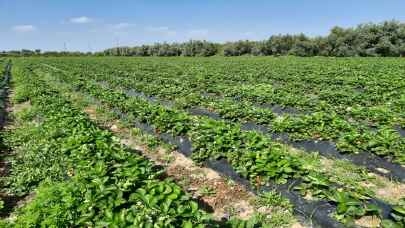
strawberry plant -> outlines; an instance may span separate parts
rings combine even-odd
[[[336,218],[348,224],[363,216],[370,215],[380,216],[380,209],[368,202],[375,195],[353,183],[336,184],[324,171],[309,169],[299,156],[280,143],[273,142],[268,135],[253,131],[242,131],[240,123],[252,122],[270,127],[272,132],[280,134],[288,133],[289,138],[295,140],[326,140],[334,142],[342,153],[370,152],[396,163],[403,164],[404,140],[394,128],[404,122],[403,109],[403,63],[395,60],[382,60],[341,59],[331,60],[320,58],[316,60],[289,58],[272,59],[260,58],[253,60],[244,58],[219,61],[208,59],[201,62],[182,59],[159,60],[129,59],[106,60],[93,58],[81,59],[48,58],[50,59],[28,59],[25,74],[48,75],[71,87],[74,91],[87,94],[110,108],[126,114],[133,120],[152,127],[157,135],[164,133],[190,138],[193,148],[192,159],[200,164],[208,160],[225,159],[235,171],[258,187],[271,183],[282,184],[298,180],[303,182],[292,190],[315,200],[325,200],[336,206]],[[81,225],[125,224],[130,221],[142,226],[152,221],[188,227],[205,219],[193,209],[192,201],[180,201],[180,205],[172,204],[173,185],[155,182],[158,175],[149,177],[152,172],[141,173],[136,167],[143,166],[108,146],[116,144],[104,143],[105,133],[93,131],[95,137],[90,137],[85,130],[91,128],[69,105],[64,106],[50,97],[59,96],[57,92],[36,84],[32,94],[20,93],[21,101],[33,96],[38,98],[35,105],[42,108],[37,117],[45,127],[55,122],[55,128],[49,127],[45,142],[33,137],[31,145],[33,151],[32,162],[25,162],[30,169],[21,169],[22,192],[29,191],[45,181],[72,181],[81,186],[90,186],[95,192],[86,196],[90,203],[87,208],[95,208],[106,213],[99,217],[92,211],[84,211],[86,215]],[[42,151],[49,161],[58,161],[41,164],[48,170],[55,171],[55,176],[47,179],[41,168],[35,169],[35,162],[44,143],[49,141],[49,148]],[[222,119],[190,115],[189,108],[199,108],[219,115]],[[129,212],[128,204],[142,202],[146,207],[135,206],[131,209],[143,216],[137,217]],[[28,133],[23,137],[15,137],[10,144],[21,145],[28,137]],[[75,133],[65,129],[82,129]],[[112,210],[123,214],[108,214]],[[64,150],[54,149],[60,144]],[[106,209],[105,205],[117,205]],[[195,220],[189,219],[190,212]],[[390,222],[398,222],[393,217]],[[36,178],[23,178],[30,175]],[[121,219],[128,215],[129,220]],[[117,164],[125,164],[124,168]],[[133,177],[128,173],[136,173]]]

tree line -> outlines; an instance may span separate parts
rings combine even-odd
[[[133,47],[117,47],[108,49],[103,51],[103,55],[120,56],[209,56],[218,55],[231,56],[252,55],[257,56],[284,55],[307,56],[332,56],[341,57],[364,56],[405,56],[405,24],[397,21],[386,21],[382,23],[372,23],[362,24],[352,28],[347,28],[337,27],[332,28],[329,34],[325,36],[309,37],[304,34],[287,35],[273,35],[269,39],[261,41],[255,41],[243,40],[221,44],[207,41],[192,40],[184,43],[158,43],[151,45],[145,45]]]
[[[94,53],[72,52],[42,52],[38,50],[31,51],[27,50],[4,52],[0,52],[0,56],[30,56],[34,55],[55,56],[81,56],[86,55],[109,56],[212,56],[216,55],[231,56],[240,56],[244,55],[261,56],[272,56],[291,55],[307,57],[308,56],[333,56],[337,57],[370,56],[394,57],[405,56],[405,24],[398,21],[386,21],[381,23],[373,23],[361,24],[352,28],[343,28],[337,26],[331,29],[328,35],[324,36],[310,37],[303,34],[298,34],[292,35],[288,34],[273,35],[266,40],[258,41],[241,40],[233,42],[218,43],[202,40],[191,40],[187,42],[179,43],[157,43],[150,45],[144,45],[132,47],[116,47],[107,49],[103,51]]]
[[[43,51],[39,49],[31,50],[27,49],[23,49],[21,50],[1,51],[0,52],[0,57],[20,57],[39,56],[43,56],[47,57],[47,56],[51,57],[58,56],[91,56],[95,54],[96,53],[86,52],[82,52],[76,51],[72,52],[66,51],[59,51],[61,52],[55,51]]]

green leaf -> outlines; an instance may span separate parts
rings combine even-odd
[[[193,228],[193,226],[192,222],[188,221],[184,222],[182,227],[185,228]]]
[[[394,211],[399,213],[403,215],[404,215],[405,218],[405,207],[397,206],[396,206],[394,207],[393,208]]]

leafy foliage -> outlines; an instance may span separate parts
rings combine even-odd
[[[141,102],[137,109],[148,109],[143,112],[138,111],[139,119],[150,123],[148,110],[153,109],[152,113],[157,113],[158,106],[154,106],[149,101],[167,101],[162,103],[166,108],[159,111],[174,112],[166,107],[187,111],[195,107],[202,108],[209,117],[217,115],[227,121],[239,123],[254,123],[268,126],[274,133],[281,134],[288,133],[293,140],[326,140],[334,142],[342,153],[371,152],[396,163],[404,164],[405,139],[395,129],[405,121],[403,104],[404,82],[402,75],[404,71],[403,63],[394,59],[382,60],[343,59],[339,60],[319,59],[315,61],[308,59],[285,58],[286,59],[236,59],[219,63],[214,60],[163,60],[159,59],[146,61],[138,59],[128,61],[116,59],[100,60],[87,59],[83,61],[71,60],[68,65],[59,59],[46,61],[65,71],[61,79],[68,83],[75,83],[80,89],[87,80],[92,80],[86,86],[89,92],[102,97],[101,92],[95,89],[103,85],[104,97],[111,96],[110,101],[124,99],[128,102],[125,107],[118,107],[124,112],[129,111],[128,106],[134,107]],[[172,114],[162,115],[156,127],[165,132],[165,124],[159,123],[173,121],[175,132],[185,133],[189,129],[182,129],[188,125],[178,124],[188,118],[181,114],[168,118]],[[146,98],[149,102],[144,102],[137,98]],[[45,71],[49,71],[50,67],[42,67]],[[79,77],[69,76],[69,72]]]
[[[290,133],[297,139],[335,140],[341,151],[351,153],[366,150],[388,158],[392,157],[400,164],[402,156],[403,138],[399,137],[397,132],[390,130],[401,118],[401,97],[395,90],[402,82],[396,72],[388,78],[376,79],[368,84],[369,78],[363,78],[364,69],[358,71],[359,76],[354,80],[348,75],[336,77],[340,74],[349,74],[338,65],[343,62],[351,71],[362,61],[358,60],[343,60],[330,68],[328,60],[320,60],[316,63],[290,58],[281,60],[261,60],[254,63],[253,70],[246,70],[246,64],[253,63],[246,60],[237,60],[222,65],[208,61],[196,64],[192,59],[181,62],[159,62],[139,60],[124,61],[120,59],[113,61],[114,67],[109,63],[99,64],[101,60],[31,59],[33,73],[40,75],[51,74],[55,79],[66,83],[73,90],[88,94],[113,109],[127,114],[131,119],[153,126],[156,134],[168,133],[189,138],[193,144],[193,160],[200,163],[213,159],[225,159],[242,176],[250,180],[253,185],[258,187],[270,183],[284,184],[299,179],[304,182],[294,190],[305,196],[310,195],[315,200],[326,199],[337,206],[336,218],[350,224],[354,219],[367,215],[380,215],[380,209],[368,201],[374,194],[351,182],[343,186],[333,182],[325,173],[309,169],[300,158],[288,152],[286,147],[271,140],[267,135],[252,131],[243,131],[238,123],[252,121],[270,125],[275,133]],[[166,187],[149,186],[158,176],[138,177],[129,175],[127,169],[135,173],[140,165],[130,166],[135,162],[126,155],[118,152],[122,150],[106,132],[94,130],[95,138],[89,136],[87,131],[74,131],[74,137],[69,137],[73,132],[58,130],[47,138],[60,137],[64,149],[58,156],[67,158],[66,166],[56,170],[73,170],[73,176],[70,172],[57,174],[53,181],[71,180],[81,184],[103,190],[99,198],[104,203],[111,199],[132,203],[133,197],[150,206],[138,212],[144,215],[139,221],[155,213],[155,200],[165,205],[168,200],[149,196],[149,190],[157,192],[156,196],[164,195]],[[39,119],[51,125],[53,120],[58,129],[76,129],[75,120],[87,130],[91,128],[80,121],[79,112],[61,104],[66,100],[58,101],[49,97],[59,97],[57,92],[35,85],[41,89],[32,93],[39,101],[35,105],[46,111]],[[315,109],[313,113],[296,115],[290,114],[278,117],[266,108],[251,106],[279,103],[285,106],[296,106],[301,111]],[[197,117],[189,114],[188,107],[201,106],[219,113],[225,120],[215,120],[210,117]],[[179,218],[172,214],[167,219],[175,217],[172,224],[190,226],[179,221],[189,221],[187,208],[194,210],[187,199],[175,208],[180,211]],[[372,92],[366,95],[353,94],[353,84],[357,86],[358,82],[366,84]],[[372,131],[361,120],[364,116],[376,122],[377,131]],[[375,82],[380,82],[389,88],[389,94],[377,97],[372,94],[383,89]],[[166,221],[165,206],[159,206],[157,220]],[[192,214],[194,223],[206,222],[202,212]],[[90,217],[89,221],[99,221],[112,216],[105,214],[101,217]],[[62,127],[57,123],[72,116],[72,120]],[[376,70],[377,62],[367,62],[367,67]],[[130,205],[125,203],[117,206],[119,212]],[[352,90],[341,92],[341,84]],[[304,81],[304,87],[300,87],[295,79]],[[136,97],[128,93],[129,89],[135,89]],[[155,97],[172,100],[167,104]],[[138,187],[126,186],[124,179]],[[387,61],[387,67],[400,63]],[[283,86],[268,86],[275,81]],[[385,101],[390,101],[389,106],[380,106]],[[109,192],[109,186],[120,185]],[[284,68],[287,62],[295,67]],[[37,186],[34,181],[26,186]],[[121,188],[130,192],[135,194],[126,194]],[[372,109],[374,114],[364,114]],[[216,71],[210,66],[219,66]],[[44,178],[40,174],[38,183]],[[50,67],[41,63],[56,65]],[[135,189],[149,189],[140,192]],[[207,96],[204,92],[216,95]],[[387,113],[386,118],[379,118]],[[109,197],[103,199],[104,193]],[[268,62],[271,68],[265,67]],[[121,224],[122,220],[114,220]],[[103,140],[98,144],[99,137]],[[59,111],[64,115],[58,116]],[[108,143],[104,142],[106,136]]]
[[[355,219],[369,214],[380,215],[377,206],[368,202],[373,194],[352,183],[348,183],[348,186],[341,186],[329,180],[327,175],[308,169],[299,158],[288,153],[283,145],[273,142],[265,135],[253,131],[246,132],[241,130],[240,125],[234,123],[217,120],[206,117],[199,117],[191,116],[182,110],[184,99],[180,103],[173,106],[160,104],[158,100],[143,95],[131,96],[122,87],[130,88],[134,85],[149,93],[153,93],[163,96],[170,96],[179,84],[177,80],[172,84],[160,86],[161,92],[155,90],[156,82],[147,76],[134,76],[133,80],[122,77],[125,81],[112,80],[109,75],[111,68],[107,67],[105,72],[95,69],[87,69],[87,73],[78,71],[84,67],[78,67],[75,71],[63,62],[57,65],[67,70],[51,71],[55,77],[80,91],[91,95],[113,109],[123,111],[136,120],[154,126],[157,134],[170,133],[176,136],[182,135],[188,137],[193,142],[193,151],[192,158],[197,162],[202,163],[211,159],[226,159],[239,174],[249,179],[254,186],[260,186],[269,182],[283,184],[295,179],[303,179],[303,184],[296,188],[303,196],[309,194],[316,199],[325,199],[335,204],[340,209],[336,217],[343,222],[350,223]],[[337,113],[327,114],[324,110],[330,107],[327,103],[321,101],[318,113],[283,119],[275,118],[274,121],[279,121],[279,128],[275,128],[275,131],[289,132],[307,138],[318,134],[317,138],[324,137],[339,140],[341,135],[339,131],[346,132],[365,131],[360,123],[352,125],[347,122],[344,117]],[[242,86],[238,97],[242,99],[246,96],[246,102],[256,102],[260,99],[269,99],[266,91],[274,91],[274,88],[264,85],[258,87],[263,90],[251,92],[255,88],[251,86]],[[202,97],[201,102],[197,96],[193,95],[189,98],[193,103],[205,104]],[[38,67],[38,73],[49,72],[50,67]],[[224,93],[237,93],[236,89],[231,91],[228,86],[220,85],[227,89]],[[145,80],[150,83],[137,84],[136,80]],[[339,192],[347,192],[348,196],[342,196]],[[230,106],[238,104],[229,100]],[[210,104],[217,102],[219,100],[210,100]],[[89,74],[94,80],[87,80]],[[106,86],[106,81],[114,86]],[[155,76],[154,69],[150,75]],[[141,69],[148,67],[140,65]],[[100,72],[96,76],[93,72]],[[274,117],[270,115],[270,122]],[[222,109],[218,103],[218,109]]]
[[[291,35],[272,35],[269,39],[262,41],[253,41],[243,40],[221,44],[204,41],[191,41],[184,43],[175,43],[171,44],[163,43],[157,43],[153,45],[144,45],[137,47],[117,47],[104,50],[102,54],[106,55],[121,56],[207,56],[218,54],[222,54],[226,56],[257,55],[258,56],[277,55],[316,56],[334,56],[341,57],[364,56],[404,56],[405,52],[405,24],[397,21],[386,21],[378,24],[369,23],[365,24],[361,24],[354,28],[349,28],[333,27],[327,36],[311,38],[303,34]]]
[[[17,155],[14,159],[9,185],[10,189],[20,194],[26,194],[36,188],[36,197],[17,212],[17,218],[11,224],[18,227],[44,226],[59,227],[103,226],[126,227],[130,225],[138,227],[150,227],[154,226],[165,227],[201,227],[210,222],[210,218],[199,207],[180,187],[168,180],[161,180],[161,170],[141,156],[121,146],[111,133],[100,129],[88,119],[85,114],[73,108],[71,104],[56,91],[50,90],[41,79],[21,65],[15,72],[15,77],[18,84],[30,92],[29,97],[37,116],[41,118],[41,122],[34,124],[25,121],[21,122],[22,128],[17,130],[14,134],[9,136],[10,145],[14,148],[18,148]],[[33,83],[32,78],[36,79]]]

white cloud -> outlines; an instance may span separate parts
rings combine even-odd
[[[18,32],[32,32],[36,30],[36,27],[32,25],[15,25],[17,26],[13,26],[12,29],[13,31]]]
[[[199,29],[195,30],[192,30],[188,31],[188,35],[193,38],[200,38],[208,36],[209,32],[208,30],[204,29]]]
[[[147,26],[146,31],[155,33],[159,33],[167,36],[173,36],[177,34],[177,32],[173,30],[170,30],[169,27],[162,26],[160,27],[148,27]]]
[[[80,24],[84,24],[89,23],[93,21],[92,19],[86,16],[83,16],[79,17],[71,18],[68,20],[72,23]]]
[[[116,30],[124,29],[135,26],[134,24],[126,23],[125,22],[121,23],[115,24],[111,26],[113,29],[118,29]]]

